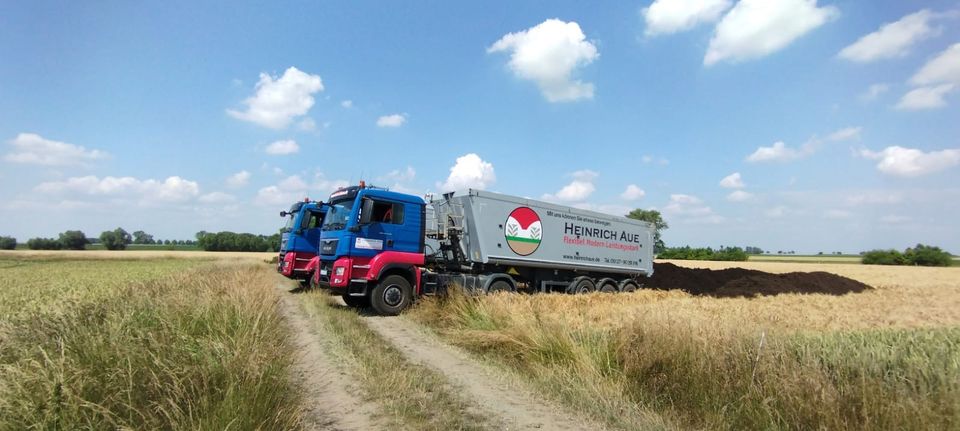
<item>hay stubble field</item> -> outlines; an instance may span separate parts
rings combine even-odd
[[[641,290],[633,294],[546,295],[500,294],[478,298],[458,294],[422,301],[401,320],[434,333],[438,342],[459,346],[479,360],[525,380],[541,397],[612,429],[950,429],[960,425],[960,293],[960,268],[883,267],[833,263],[757,262],[732,263],[676,261],[675,265],[717,269],[734,266],[771,272],[826,271],[866,283],[874,288],[844,295],[806,294],[726,298],[698,296],[675,290]],[[329,353],[343,362],[329,366],[355,382],[356,396],[370,404],[377,426],[412,429],[490,428],[499,422],[484,419],[442,374],[404,360],[403,349],[366,328],[367,319],[314,293],[300,295],[276,287],[281,281],[267,262],[273,254],[178,252],[15,252],[0,256],[0,429],[139,428],[242,429],[311,428],[305,412],[316,407],[294,373],[302,354],[291,332],[298,330],[279,307],[284,294],[301,306],[306,319],[316,319],[309,333],[340,349]],[[357,361],[366,354],[402,362],[395,373],[378,361]],[[410,395],[385,393],[377,379],[392,379]]]

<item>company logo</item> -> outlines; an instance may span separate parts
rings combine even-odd
[[[542,227],[540,218],[533,210],[527,207],[518,207],[510,213],[504,225],[504,233],[507,243],[512,251],[518,255],[525,256],[532,254],[537,250],[541,242],[542,234]]]

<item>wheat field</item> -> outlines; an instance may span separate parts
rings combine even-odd
[[[792,294],[752,298],[717,298],[693,296],[683,292],[641,290],[633,294],[547,295],[497,295],[475,298],[454,294],[444,300],[423,301],[411,315],[456,344],[517,370],[572,407],[606,421],[616,428],[801,429],[950,429],[960,424],[960,268],[877,267],[858,265],[755,262],[734,263],[675,261],[680,266],[720,269],[735,266],[777,273],[824,270],[855,279],[876,287],[868,292],[840,296]]]

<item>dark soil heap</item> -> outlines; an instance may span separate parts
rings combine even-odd
[[[716,270],[689,268],[680,267],[670,263],[654,263],[654,275],[646,280],[644,286],[662,290],[679,289],[695,295],[719,297],[740,297],[769,296],[787,293],[796,293],[842,295],[849,293],[859,293],[873,288],[867,285],[852,279],[825,272],[795,272],[783,274],[775,274],[739,268]]]

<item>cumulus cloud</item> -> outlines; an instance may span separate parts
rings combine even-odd
[[[248,182],[251,176],[250,172],[243,170],[229,176],[226,180],[226,184],[230,187],[237,188],[245,186]]]
[[[624,191],[620,194],[621,199],[630,201],[639,199],[645,196],[645,191],[637,185],[633,184],[629,184]]]
[[[107,157],[107,153],[99,150],[89,150],[84,147],[68,143],[46,139],[35,133],[21,133],[7,142],[14,148],[11,152],[5,155],[4,159],[9,162],[50,166],[57,166],[80,165]]]
[[[199,186],[197,182],[184,179],[178,176],[171,176],[162,181],[151,179],[143,180],[132,177],[115,177],[109,176],[102,178],[95,176],[86,176],[82,177],[73,177],[63,181],[44,182],[35,187],[35,192],[57,194],[62,193],[79,194],[93,196],[120,197],[138,197],[145,201],[181,202],[189,200],[199,195]]]
[[[862,130],[862,127],[849,127],[840,129],[828,135],[827,139],[831,141],[839,141],[856,140],[860,138]]]
[[[741,188],[746,187],[739,172],[735,172],[725,177],[720,181],[719,186],[726,188]]]
[[[769,218],[780,218],[786,215],[789,210],[786,206],[781,205],[764,210],[764,215]]]
[[[732,0],[656,0],[649,7],[642,9],[641,13],[646,23],[645,35],[650,36],[674,33],[691,29],[700,24],[714,22],[732,5]]]
[[[289,67],[280,78],[262,72],[255,88],[255,94],[242,102],[246,107],[245,111],[227,110],[228,114],[235,118],[257,124],[261,126],[276,129],[286,128],[295,118],[305,115],[314,104],[315,100],[312,94],[323,91],[324,87],[320,76],[303,72],[294,67]]]
[[[751,193],[741,190],[736,190],[727,195],[726,199],[731,202],[745,202],[753,199],[754,195]]]
[[[408,166],[404,169],[398,169],[390,171],[385,175],[378,178],[378,181],[385,184],[389,184],[388,186],[391,190],[411,194],[419,194],[409,185],[416,178],[416,171],[412,166]]]
[[[669,160],[665,158],[661,157],[656,157],[649,155],[643,155],[642,158],[642,162],[646,164],[650,164],[655,163],[661,165],[669,165]]]
[[[586,83],[572,77],[576,70],[591,63],[599,57],[596,46],[586,38],[577,22],[565,22],[558,19],[549,19],[533,27],[519,32],[506,34],[487,49],[487,53],[510,52],[510,59],[508,65],[517,77],[535,82],[546,99],[551,102],[565,102],[592,98],[594,93],[593,83]]]
[[[570,175],[574,178],[570,183],[561,188],[556,194],[543,194],[542,200],[552,201],[579,202],[586,200],[596,189],[593,181],[597,178],[599,174],[590,170],[579,170]]]
[[[780,141],[776,142],[770,147],[759,147],[745,159],[749,162],[787,162],[797,160],[811,155],[818,151],[825,142],[835,142],[859,139],[862,131],[862,127],[847,127],[835,131],[829,134],[825,141],[815,136],[810,139],[798,148],[793,148]]]
[[[493,184],[496,180],[494,166],[490,163],[485,161],[478,155],[474,153],[470,153],[457,158],[455,164],[450,169],[450,174],[445,182],[436,184],[438,188],[443,192],[447,192],[464,190],[469,188],[482,190]]]
[[[300,151],[299,145],[293,140],[281,140],[269,143],[265,149],[265,153],[272,155],[285,155],[294,154]]]
[[[852,213],[848,211],[844,210],[836,209],[829,209],[823,213],[823,217],[827,219],[847,219],[852,217]]]
[[[685,216],[702,216],[711,215],[713,212],[711,208],[705,205],[701,199],[695,196],[683,194],[671,194],[669,202],[664,206],[663,210],[665,214]]]
[[[266,206],[288,206],[293,202],[302,200],[312,195],[318,195],[325,200],[330,193],[338,188],[348,185],[346,180],[328,180],[322,173],[318,172],[309,183],[299,175],[292,175],[285,178],[276,184],[259,189],[254,199],[255,204]]]
[[[900,110],[925,110],[942,108],[948,106],[945,97],[956,89],[956,84],[940,84],[942,85],[921,87],[914,89],[903,95],[895,107]]]
[[[405,114],[394,114],[382,116],[377,119],[376,125],[379,127],[400,127],[406,122],[406,118]]]
[[[230,203],[236,201],[236,197],[230,194],[218,191],[213,192],[201,195],[197,200],[202,203],[217,204]]]
[[[916,85],[930,85],[940,83],[949,83],[960,84],[960,43],[956,43],[946,49],[921,67],[910,79],[910,83]]]
[[[867,102],[873,101],[879,98],[882,94],[886,93],[889,89],[889,85],[882,83],[877,83],[869,86],[860,96],[860,100]]]
[[[779,141],[768,147],[760,147],[747,157],[747,162],[786,162],[796,160],[804,156],[804,152],[787,146],[784,142]]]
[[[785,48],[795,40],[839,15],[838,9],[833,6],[817,7],[817,0],[741,0],[720,21],[711,40],[703,62],[706,67],[722,61],[736,62],[762,57]]]
[[[931,26],[931,21],[936,15],[926,9],[905,16],[897,21],[883,24],[878,30],[862,37],[852,44],[842,49],[838,54],[839,58],[851,61],[865,63],[885,59],[897,58],[906,56],[915,43],[939,33],[939,29]]]
[[[353,101],[351,100],[344,100],[340,103],[342,107],[348,109],[353,107]]]
[[[906,178],[917,177],[942,171],[960,164],[960,149],[948,149],[936,151],[924,152],[923,150],[892,146],[878,152],[874,152],[866,149],[860,152],[861,156],[868,159],[878,160],[877,169],[884,174]]]

